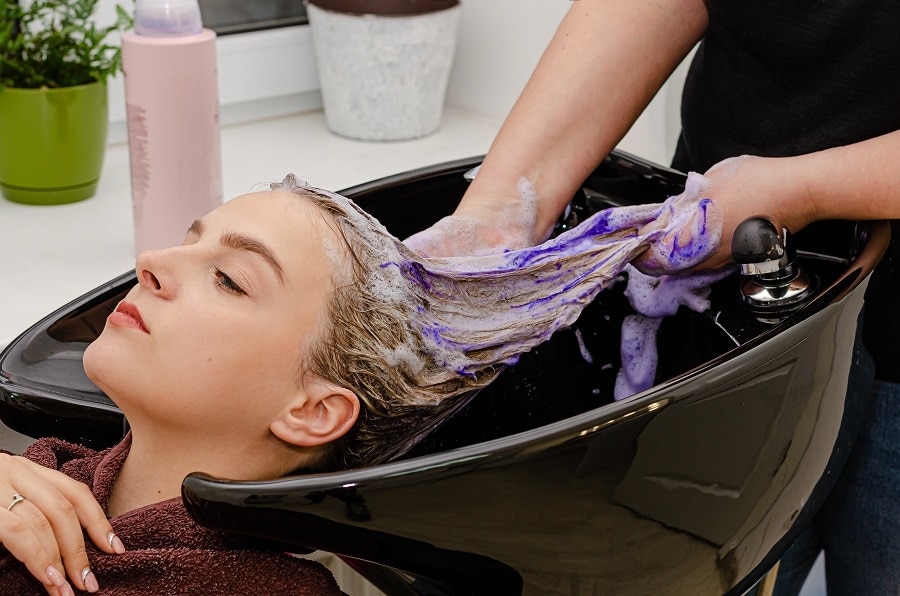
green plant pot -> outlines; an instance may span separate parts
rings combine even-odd
[[[104,158],[108,121],[108,105],[106,84],[98,82],[72,87],[53,89],[32,89],[6,88],[0,89],[0,190],[7,199],[21,203],[46,205],[76,202],[92,197],[96,191]]]

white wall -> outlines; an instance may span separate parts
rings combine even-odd
[[[448,90],[447,103],[493,121],[500,122],[510,110],[562,18],[574,0],[462,0],[462,24],[456,59]],[[221,119],[224,124],[317,109],[321,107],[311,41],[306,27],[291,27],[274,30],[227,36],[218,40],[219,83]],[[679,71],[657,96],[620,145],[623,149],[659,163],[669,163],[679,131],[678,107],[683,72]],[[120,75],[110,81],[110,143],[125,141],[123,83]],[[116,0],[100,0],[99,21],[113,21]]]
[[[562,18],[572,4],[572,0],[462,0],[462,27],[458,52],[448,92],[447,103],[501,121],[511,108]],[[686,65],[681,67],[661,91],[619,146],[626,150],[651,160],[666,164],[670,161],[680,129],[678,108]]]
[[[504,118],[515,101],[554,33],[558,24],[570,6],[572,0],[461,0],[462,8],[461,28],[456,60],[449,87],[447,100],[449,104],[499,120]]]

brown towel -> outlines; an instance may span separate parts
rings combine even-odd
[[[123,555],[109,555],[99,550],[86,538],[89,559],[103,595],[274,594],[327,595],[342,594],[331,573],[320,564],[281,552],[261,550],[250,545],[244,539],[209,530],[198,525],[191,518],[178,497],[125,513],[109,521],[127,549]],[[23,454],[29,459],[47,467],[59,470],[89,486],[102,507],[106,508],[113,482],[130,448],[130,434],[119,445],[99,453],[88,448],[52,438],[38,440]],[[0,549],[0,594],[45,595],[42,585],[4,549]]]

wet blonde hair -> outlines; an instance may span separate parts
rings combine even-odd
[[[402,454],[521,355],[549,338],[554,332],[573,323],[587,304],[617,277],[627,264],[668,230],[639,234],[639,227],[674,207],[669,203],[603,211],[537,247],[483,256],[428,259],[416,254],[348,198],[312,187],[290,174],[271,188],[301,195],[325,213],[344,253],[333,267],[333,290],[328,300],[323,331],[302,357],[305,372],[353,391],[362,403],[358,421],[347,435],[329,446],[327,455],[316,468],[354,467],[382,462]]]
[[[374,219],[343,197],[308,186],[293,175],[288,175],[282,182],[271,185],[274,190],[286,190],[303,197],[325,214],[344,251],[342,262],[333,267],[333,289],[326,305],[326,320],[317,341],[310,343],[302,359],[303,372],[352,390],[361,402],[361,412],[352,430],[344,437],[330,444],[311,469],[351,468],[381,462],[403,453],[447,415],[456,403],[450,398],[473,393],[494,379],[504,367],[492,363],[468,374],[458,375],[445,368],[446,362],[432,359],[421,327],[415,324],[416,314],[429,307],[428,302],[398,269],[385,271],[396,263],[401,252],[409,252]]]

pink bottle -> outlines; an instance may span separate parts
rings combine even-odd
[[[124,74],[136,251],[174,246],[182,243],[185,233],[192,222],[222,203],[222,183],[216,62],[215,33],[202,27],[199,7],[196,0],[137,0],[135,7],[135,28],[122,35],[122,57]]]

